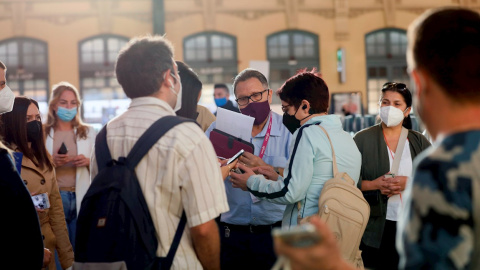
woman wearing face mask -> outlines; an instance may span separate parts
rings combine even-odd
[[[61,82],[53,86],[49,107],[47,121],[45,125],[46,147],[49,152],[52,156],[55,167],[57,181],[61,196],[70,240],[73,246],[75,246],[75,234],[77,215],[80,209],[81,202],[89,186],[90,182],[89,168],[91,152],[94,144],[96,135],[93,128],[83,123],[80,117],[80,110],[81,106],[79,92],[74,86],[67,82]]]
[[[47,194],[50,203],[50,207],[42,210],[37,209],[39,219],[42,233],[44,237],[44,246],[52,252],[56,249],[59,255],[62,268],[65,269],[72,266],[74,258],[72,246],[69,240],[62,203],[58,188],[54,169],[54,165],[45,147],[44,141],[43,130],[37,101],[24,97],[16,97],[12,111],[2,115],[3,126],[1,131],[4,140],[12,150],[23,153],[21,168],[21,177],[30,193],[35,194]],[[54,260],[51,260],[48,269],[56,269]]]
[[[421,134],[412,130],[412,125],[409,115],[412,104],[412,96],[405,84],[390,82],[383,85],[380,103],[380,113],[381,123],[356,133],[354,139],[362,155],[361,181],[359,185],[371,207],[370,216],[361,244],[362,256],[365,267],[373,269],[397,269],[399,260],[395,245],[396,224],[398,213],[402,207],[402,198],[401,194],[412,171],[412,161],[416,156],[430,145],[427,139]],[[397,154],[398,165],[393,166],[393,161]],[[402,129],[405,135],[407,139],[402,139]],[[390,174],[395,171],[394,175]]]
[[[327,136],[319,126],[324,127],[332,141],[339,171],[348,173],[351,178],[355,180],[360,176],[361,156],[351,136],[343,130],[341,121],[338,116],[327,114],[329,102],[329,93],[328,88],[324,81],[314,72],[302,71],[288,80],[277,92],[281,100],[284,113],[284,124],[294,133],[290,147],[290,156],[284,172],[284,177],[281,177],[267,167],[255,168],[251,169],[239,163],[238,168],[244,170],[245,174],[231,173],[232,182],[234,186],[249,191],[258,198],[278,204],[287,205],[283,216],[282,227],[296,226],[298,218],[303,218],[319,213],[318,200],[322,189],[326,181],[333,178],[332,157],[332,150]],[[263,175],[254,175],[260,170]]]

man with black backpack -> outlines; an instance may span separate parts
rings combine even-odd
[[[82,203],[77,226],[76,261],[75,270],[95,266],[99,269],[114,269],[165,269],[220,269],[220,245],[218,228],[214,219],[222,213],[229,210],[221,174],[213,147],[198,125],[191,121],[177,117],[175,113],[181,106],[182,89],[177,67],[173,58],[173,49],[169,40],[159,36],[131,39],[119,54],[116,66],[116,76],[125,93],[133,101],[127,111],[109,122],[97,137],[94,155],[91,162],[92,185]],[[136,189],[141,190],[137,197],[134,193]],[[185,217],[188,229],[184,229]]]

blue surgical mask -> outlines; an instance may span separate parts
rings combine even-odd
[[[69,109],[62,107],[59,106],[57,110],[57,115],[61,120],[65,122],[69,122],[76,116],[77,112],[77,107],[75,107],[71,109]]]
[[[227,98],[225,97],[221,98],[215,98],[215,102],[218,107],[220,107],[224,106],[227,102]]]

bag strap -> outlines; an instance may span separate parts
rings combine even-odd
[[[161,118],[152,124],[142,135],[137,141],[127,156],[128,166],[133,169],[136,167],[141,160],[149,151],[154,144],[166,133],[172,128],[179,124],[186,122],[191,122],[196,123],[194,120],[176,116],[166,116]]]
[[[394,173],[392,174],[397,175],[399,168],[400,163],[402,156],[405,144],[408,134],[408,129],[402,127],[402,129],[395,154],[392,164],[391,173]]]
[[[106,167],[107,165],[112,159],[112,158],[108,147],[106,135],[107,137],[107,124],[105,124],[103,128],[101,130],[97,135],[95,141],[95,157],[97,161],[98,172],[99,171],[100,171]]]
[[[174,237],[172,244],[168,253],[166,257],[157,257],[156,260],[156,264],[154,268],[153,269],[169,270],[170,269],[173,262],[174,257],[179,246],[181,238],[183,234],[185,228],[186,222],[186,214],[184,210],[175,234]]]
[[[334,148],[331,140],[327,131],[320,125],[318,125],[326,135],[329,141],[332,151],[332,161],[334,177],[338,174],[338,169],[336,159]]]

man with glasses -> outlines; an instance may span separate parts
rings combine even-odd
[[[271,228],[280,226],[285,206],[259,200],[248,192],[234,187],[230,181],[230,176],[224,180],[230,212],[222,214],[220,225],[221,247],[221,261],[222,269],[270,269],[276,260],[271,234]],[[257,173],[268,173],[256,168],[266,165],[281,173],[287,164],[291,134],[282,122],[282,117],[270,110],[273,91],[269,88],[267,80],[263,74],[253,69],[245,69],[237,75],[233,83],[235,96],[241,113],[255,118],[250,141],[255,147],[254,154],[246,153],[239,158],[239,162],[251,168]],[[207,137],[216,125],[215,121],[206,132]]]

